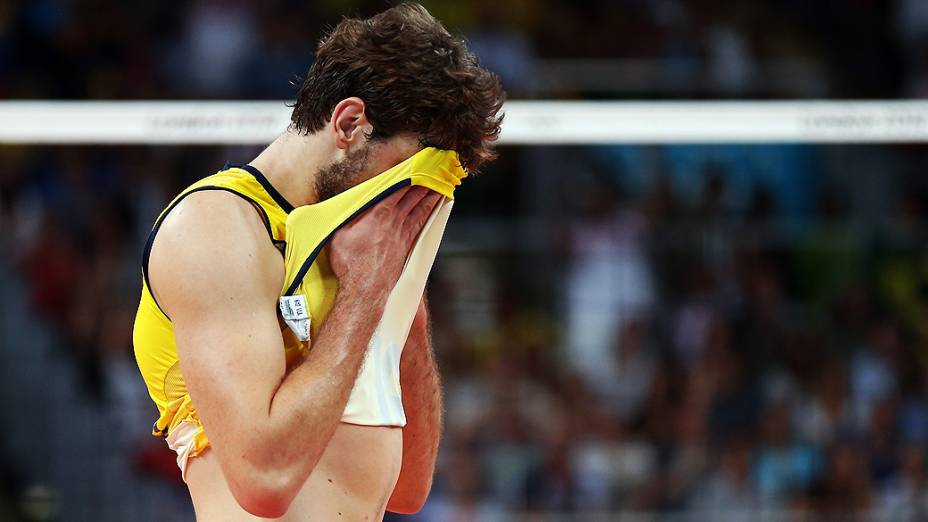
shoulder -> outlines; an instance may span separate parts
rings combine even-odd
[[[196,235],[209,229],[210,235],[228,230],[243,239],[256,238],[267,239],[259,212],[254,203],[233,191],[219,188],[189,192],[170,211],[164,218],[157,235],[174,236]]]
[[[231,294],[276,299],[283,281],[283,258],[269,239],[260,215],[251,202],[231,192],[222,190],[207,190],[189,194],[175,206],[162,222],[153,242],[149,260],[149,277],[156,297],[170,315],[172,309],[207,298]]]

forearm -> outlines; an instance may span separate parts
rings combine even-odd
[[[414,325],[404,350],[400,368],[402,394],[407,423],[403,430],[403,452],[401,473],[388,504],[388,509],[397,512],[416,512],[424,502],[431,487],[442,428],[443,403],[440,377],[431,344],[427,318],[422,324]]]
[[[298,482],[304,481],[317,463],[337,426],[349,397],[371,338],[380,320],[386,297],[386,292],[340,292],[333,307],[302,364],[285,376],[271,400],[268,413],[269,440],[286,440],[287,444],[274,443],[260,458],[275,462],[295,476]]]

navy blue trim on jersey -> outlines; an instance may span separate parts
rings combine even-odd
[[[155,223],[148,237],[143,251],[142,266],[144,280],[152,299],[161,312],[170,320],[168,315],[158,302],[151,284],[149,276],[149,260],[151,251],[155,237],[161,226],[164,220],[175,207],[184,199],[191,194],[202,191],[213,190],[225,191],[236,195],[244,199],[250,203],[259,211],[268,234],[272,242],[276,246],[283,242],[275,239],[272,230],[269,217],[266,212],[257,201],[246,195],[227,187],[215,186],[210,185],[198,187],[180,195],[163,213]]]
[[[166,426],[164,429],[160,429],[156,420],[153,424],[153,427],[152,434],[159,437],[166,438],[167,438],[168,434],[167,432],[168,430]]]
[[[411,184],[411,179],[405,179],[389,187],[366,203],[360,208],[353,213],[328,234],[323,241],[321,241],[307,258],[301,266],[296,276],[283,295],[288,296],[293,295],[302,280],[317,257],[322,248],[326,245],[336,231],[362,213],[394,192]]]
[[[282,195],[258,169],[251,165],[247,164],[242,165],[227,163],[224,169],[233,168],[238,168],[246,171],[251,174],[278,205],[288,214],[293,211],[295,207],[285,199]]]

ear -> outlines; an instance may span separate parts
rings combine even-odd
[[[370,125],[365,113],[365,102],[357,97],[350,97],[339,102],[334,108],[330,122],[330,128],[333,134],[336,146],[340,149],[349,149],[352,145],[356,145],[363,141],[369,131]]]

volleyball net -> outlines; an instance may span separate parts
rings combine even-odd
[[[504,108],[506,116],[499,142],[503,145],[713,143],[883,143],[928,141],[928,101],[767,101],[733,102],[531,101],[509,101]],[[269,142],[289,124],[290,108],[282,101],[0,101],[0,144],[256,144]]]

